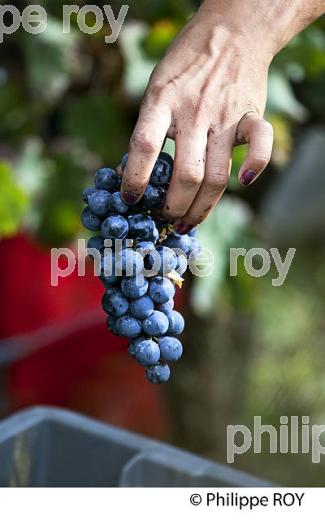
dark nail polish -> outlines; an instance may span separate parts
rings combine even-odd
[[[134,195],[130,193],[126,192],[125,191],[122,195],[122,199],[128,204],[132,205],[132,204],[136,203],[137,199],[138,198]]]
[[[251,170],[246,170],[242,175],[240,179],[241,185],[242,183],[245,187],[246,186],[250,185],[257,175],[255,171]]]
[[[181,223],[175,227],[175,231],[179,234],[182,235],[188,234],[194,227],[194,226],[183,223]]]

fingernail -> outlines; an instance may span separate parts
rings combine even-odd
[[[241,185],[242,183],[245,187],[246,186],[250,185],[257,175],[255,171],[251,170],[246,170],[242,175],[240,179]]]
[[[194,227],[194,226],[186,224],[182,222],[182,223],[179,224],[175,226],[175,230],[178,234],[183,235],[188,234]]]
[[[122,199],[128,204],[132,205],[133,204],[137,201],[137,197],[134,195],[128,192],[124,192],[122,195]]]

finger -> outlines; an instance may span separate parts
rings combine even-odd
[[[165,218],[169,220],[181,218],[185,216],[195,197],[199,189],[204,177],[204,171],[207,137],[205,130],[198,132],[190,132],[185,135],[181,130],[176,131],[176,148],[172,181],[167,193],[166,201],[163,213]]]
[[[182,222],[187,226],[181,231],[186,234],[194,227],[204,221],[219,201],[227,186],[231,169],[231,157],[234,131],[228,131],[216,136],[214,132],[210,132],[208,138],[208,143],[206,155],[206,164],[204,180],[198,193],[194,201]]]
[[[151,103],[145,102],[140,112],[139,118],[131,138],[128,160],[124,171],[121,190],[122,198],[129,204],[134,204],[140,199],[144,192],[149,181],[151,173],[161,150],[168,130],[171,123],[171,113],[169,107],[160,104],[153,107]]]
[[[253,183],[266,167],[271,158],[273,143],[273,128],[271,124],[256,114],[252,113],[248,114],[240,121],[237,132],[237,137],[240,142],[244,142],[249,144],[249,148],[247,156],[239,172],[239,180],[243,185],[247,186]]]

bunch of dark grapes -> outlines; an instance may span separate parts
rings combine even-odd
[[[100,279],[106,289],[101,303],[107,316],[107,326],[113,334],[130,338],[129,353],[145,370],[148,381],[155,384],[167,382],[170,376],[169,363],[179,361],[183,352],[183,345],[177,337],[184,331],[184,317],[174,309],[175,288],[182,285],[182,276],[190,263],[199,252],[200,246],[194,230],[187,235],[178,235],[172,226],[163,221],[159,214],[164,205],[166,194],[173,171],[173,160],[168,154],[161,152],[152,172],[149,184],[141,200],[135,205],[127,205],[120,196],[121,180],[128,156],[125,155],[117,169],[103,168],[96,173],[94,187],[87,188],[82,195],[86,205],[82,213],[82,223],[89,231],[99,232],[88,241],[88,251],[100,264]]]

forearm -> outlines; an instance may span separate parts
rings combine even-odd
[[[209,0],[205,0],[202,5],[199,12],[204,16],[215,17],[217,23],[226,24],[239,34],[244,36],[246,39],[255,41],[270,52],[273,56],[279,52],[291,39],[323,14],[325,13],[325,0]]]

